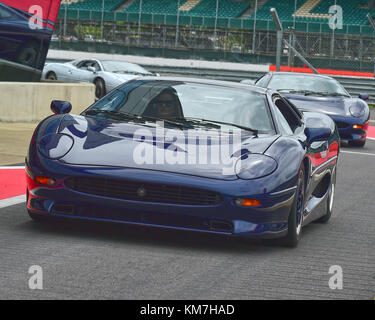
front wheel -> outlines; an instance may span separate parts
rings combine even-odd
[[[288,233],[286,237],[282,239],[283,243],[284,244],[289,247],[296,247],[301,237],[302,228],[303,220],[304,202],[305,188],[305,172],[302,166],[299,171],[297,183],[297,187],[295,196],[291,210],[289,215],[288,224]]]
[[[96,79],[94,83],[96,88],[95,91],[95,95],[97,99],[101,99],[106,93],[106,90],[104,80],[99,78],[100,79]]]
[[[316,220],[316,222],[321,223],[327,223],[330,218],[332,214],[333,204],[334,195],[335,191],[336,177],[336,167],[332,175],[331,184],[329,188],[328,193],[326,207],[326,212],[323,216]]]

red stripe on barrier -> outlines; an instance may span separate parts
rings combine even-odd
[[[26,190],[26,186],[25,171],[24,169],[0,169],[0,200],[1,200],[21,195],[25,194]]]
[[[368,129],[367,133],[367,137],[374,138],[375,138],[375,126],[369,126]]]
[[[335,75],[351,76],[366,77],[374,77],[374,73],[365,72],[347,71],[343,70],[325,69],[316,69],[320,74]],[[280,71],[287,72],[308,73],[313,73],[313,72],[310,68],[300,67],[296,67],[280,66]],[[269,71],[276,71],[276,65],[270,65],[269,67]]]

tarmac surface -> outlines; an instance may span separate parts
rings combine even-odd
[[[39,224],[31,221],[26,212],[24,203],[15,204],[4,202],[0,207],[0,299],[216,299],[375,299],[375,209],[374,191],[375,171],[375,140],[368,140],[364,148],[356,148],[343,145],[339,160],[334,209],[331,219],[327,224],[311,224],[304,228],[302,240],[297,248],[291,249],[259,241],[241,241],[231,238],[197,233],[103,223],[61,221],[50,224]],[[38,123],[0,123],[0,165],[18,164],[22,165],[32,133]],[[43,267],[43,290],[31,290],[27,284],[31,276],[27,271],[34,265]],[[329,267],[339,265],[343,272],[343,289],[329,289]],[[25,200],[22,194],[15,203]],[[370,118],[375,119],[374,109]]]
[[[369,140],[364,148],[343,147],[339,160],[334,209],[331,219],[327,224],[311,224],[303,229],[303,236],[298,248],[292,249],[258,241],[242,241],[232,238],[196,233],[112,224],[69,221],[41,224],[31,221],[26,212],[24,203],[0,208],[0,299],[223,299],[375,299],[375,214],[374,210],[375,152],[375,141]],[[28,284],[30,276],[28,271],[33,264],[43,268],[43,290],[30,290]],[[334,290],[329,287],[329,267],[339,265],[343,273],[343,288]]]

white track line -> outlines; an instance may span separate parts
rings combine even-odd
[[[0,169],[23,169],[26,167],[22,166],[0,166]]]
[[[21,196],[16,196],[14,197],[1,200],[0,201],[0,208],[4,208],[10,206],[21,203],[26,201],[26,195],[19,195]]]
[[[366,137],[366,139],[373,140],[375,140],[375,138],[370,137]]]
[[[340,153],[346,153],[353,154],[366,155],[375,156],[375,154],[373,153],[356,152],[352,151],[340,151]]]

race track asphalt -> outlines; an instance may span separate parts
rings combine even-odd
[[[42,225],[31,221],[27,215],[23,203],[0,209],[0,299],[227,299],[373,299],[375,295],[375,141],[368,141],[364,148],[343,147],[339,163],[333,215],[328,224],[311,224],[303,229],[303,236],[298,248],[292,249],[258,241],[245,242],[230,238],[189,232],[181,232],[141,227],[98,223],[64,222]],[[43,290],[30,290],[28,286],[29,277],[28,270],[33,264],[43,267]],[[343,289],[330,289],[328,282],[331,276],[328,272],[331,265],[339,265],[343,271]]]

